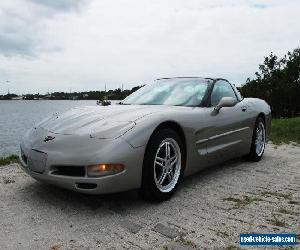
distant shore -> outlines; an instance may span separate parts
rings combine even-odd
[[[97,101],[102,99],[46,99],[42,98],[36,99],[38,98],[32,99],[23,99],[14,98],[10,99],[0,99],[0,101]],[[119,101],[123,99],[121,99],[106,99],[109,101]]]
[[[39,93],[35,94],[26,94],[20,95],[12,93],[8,93],[4,95],[0,95],[0,100],[102,100],[106,99],[111,100],[122,100],[129,95],[137,90],[143,86],[142,84],[141,86],[137,86],[130,89],[122,89],[120,88],[112,90],[97,91],[75,92],[57,92],[42,94]]]

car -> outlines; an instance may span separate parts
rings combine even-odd
[[[146,199],[161,201],[169,199],[173,195],[184,176],[188,176],[208,167],[212,167],[230,159],[243,156],[252,161],[259,161],[264,154],[266,139],[270,130],[271,114],[270,106],[264,101],[256,98],[243,98],[237,88],[228,81],[220,78],[181,77],[159,79],[150,84],[146,85],[130,95],[117,105],[105,106],[96,106],[75,108],[64,113],[51,116],[42,121],[27,132],[21,143],[20,161],[23,170],[37,180],[87,194],[100,194],[113,193],[136,189]]]

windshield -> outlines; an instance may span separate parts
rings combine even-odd
[[[201,103],[207,91],[208,87],[209,81],[204,79],[199,78],[191,79],[183,79],[175,79],[158,80],[151,84],[146,85],[127,97],[122,103],[125,104],[152,105],[165,105],[188,106],[199,106]]]

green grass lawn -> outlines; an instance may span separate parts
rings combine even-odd
[[[14,155],[10,155],[12,156],[2,157],[0,157],[0,166],[2,166],[18,162],[19,161],[18,156]]]
[[[294,142],[300,144],[300,117],[296,117],[294,118],[274,119],[272,119],[271,132],[270,140],[275,144],[285,143]]]

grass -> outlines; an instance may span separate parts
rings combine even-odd
[[[284,222],[286,221],[282,221],[277,218],[275,214],[272,214],[273,217],[274,218],[268,221],[272,223],[270,224],[272,224],[279,227],[285,227],[289,226]]]
[[[274,119],[272,119],[271,131],[270,140],[275,144],[277,144],[295,142],[300,145],[300,117],[296,117],[292,118]]]
[[[185,247],[188,249],[199,249],[199,248],[192,240],[185,238],[185,234],[180,234],[180,235],[176,237],[175,242],[180,243],[181,246],[178,246],[178,249],[185,249]],[[162,248],[160,249],[163,250],[175,249],[176,248],[170,247],[169,247],[165,245],[165,246],[160,247]]]
[[[265,191],[261,193],[261,195],[266,196],[274,196],[279,198],[283,198],[288,200],[292,200],[292,194],[290,193],[285,193],[273,192],[269,191]]]
[[[17,155],[9,155],[11,156],[4,157],[0,157],[0,166],[8,165],[13,163],[17,163],[19,160]]]
[[[211,228],[207,228],[210,230],[216,233],[217,236],[224,238],[225,237],[229,237],[229,234],[228,233],[223,231],[217,230]]]
[[[224,198],[223,201],[228,201],[236,203],[234,204],[234,208],[239,209],[237,208],[242,208],[254,202],[261,201],[261,199],[256,197],[251,197],[245,196],[241,199],[232,197]]]
[[[224,249],[227,250],[239,250],[240,248],[236,246],[232,245],[228,246]]]
[[[291,246],[288,246],[283,249],[285,250],[294,250],[295,248]]]
[[[183,235],[179,235],[176,239],[175,241],[180,243],[191,248],[198,248],[196,244],[192,241],[188,239],[186,239]]]
[[[293,210],[288,209],[284,208],[280,208],[278,211],[279,213],[291,215],[298,215],[298,213],[293,211]]]
[[[289,200],[289,204],[296,205],[300,205],[300,202],[291,200],[290,202]]]

